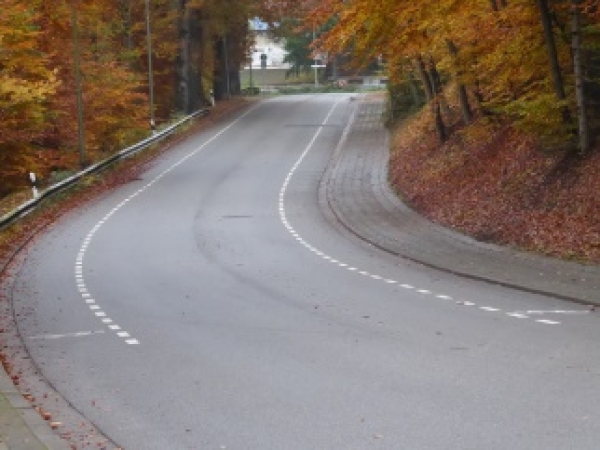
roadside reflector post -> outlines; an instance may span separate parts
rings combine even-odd
[[[37,178],[35,173],[33,172],[29,172],[29,178],[31,185],[32,190],[32,194],[34,199],[39,197],[39,193],[37,187]]]

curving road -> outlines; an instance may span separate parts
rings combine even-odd
[[[319,199],[319,188],[325,169],[358,103],[347,95],[287,96],[262,102],[222,127],[191,137],[164,156],[139,179],[120,188],[62,222],[39,239],[24,262],[16,281],[13,300],[20,330],[30,354],[52,387],[114,442],[126,449],[596,449],[600,440],[600,332],[594,318],[581,312],[533,321],[499,315],[494,311],[577,310],[575,305],[455,277],[395,258],[368,246],[335,225]],[[457,308],[457,302],[475,302],[483,308]]]

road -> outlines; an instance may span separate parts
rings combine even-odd
[[[324,172],[357,103],[347,95],[286,96],[264,101],[222,126],[193,136],[164,155],[144,175],[68,216],[36,241],[15,280],[13,300],[21,334],[31,357],[49,384],[72,406],[122,448],[133,449],[596,449],[600,440],[600,333],[596,319],[576,305],[466,279],[416,265],[373,248],[333,223],[318,194]],[[518,319],[522,311],[537,311],[540,321]],[[514,311],[513,318],[496,311]]]

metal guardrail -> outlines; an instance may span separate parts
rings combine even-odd
[[[32,211],[43,201],[72,186],[84,177],[102,170],[112,164],[145,149],[169,136],[182,125],[198,117],[209,115],[210,110],[204,109],[196,112],[148,138],[122,150],[114,155],[100,162],[93,164],[80,172],[69,177],[47,188],[41,192],[38,197],[30,200],[0,218],[0,231],[6,227]]]

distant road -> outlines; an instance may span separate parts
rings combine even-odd
[[[70,216],[38,240],[16,280],[14,298],[20,329],[31,355],[50,383],[77,409],[124,449],[299,449],[597,449],[600,441],[600,328],[592,315],[559,313],[573,305],[463,279],[406,262],[368,246],[335,225],[319,200],[319,184],[355,106],[349,95],[283,96],[264,102],[222,126],[193,136],[159,159],[144,175]],[[548,324],[494,313],[496,307],[508,312],[532,311]]]

